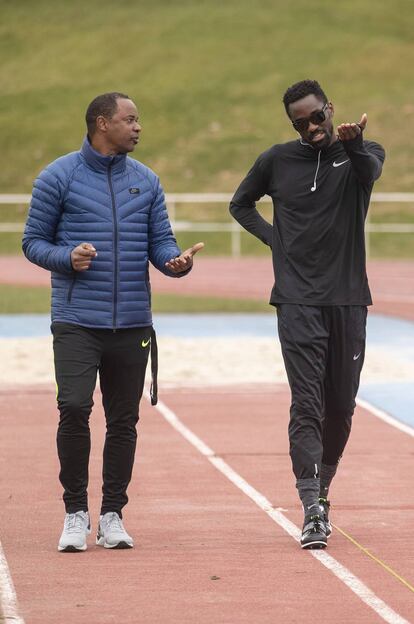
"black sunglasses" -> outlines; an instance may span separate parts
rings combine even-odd
[[[303,132],[307,130],[310,122],[315,125],[321,124],[326,120],[327,116],[325,112],[328,106],[327,102],[322,109],[317,111],[312,112],[308,118],[300,118],[292,122],[293,127],[299,132]]]

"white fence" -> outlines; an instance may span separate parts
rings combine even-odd
[[[237,222],[229,218],[229,222],[201,222],[177,220],[177,204],[223,204],[228,206],[233,194],[219,193],[166,193],[166,200],[170,217],[174,231],[200,232],[229,232],[231,239],[231,251],[233,256],[241,256],[241,234],[243,230]],[[368,221],[366,227],[367,256],[369,253],[369,233],[387,233],[410,234],[414,233],[414,223],[372,223]],[[394,203],[409,203],[414,204],[414,193],[373,193],[371,197],[371,203],[379,202]],[[30,204],[31,194],[0,194],[0,204],[9,205],[26,205]],[[0,222],[0,232],[21,232],[23,228],[23,222]],[[273,200],[267,196],[261,199],[259,203],[269,203]]]

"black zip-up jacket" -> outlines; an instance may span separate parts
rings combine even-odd
[[[337,140],[325,150],[319,151],[301,140],[275,145],[260,155],[234,195],[230,205],[230,213],[244,228],[272,248],[275,281],[270,300],[270,304],[289,303],[309,305],[368,305],[372,303],[366,272],[364,225],[374,181],[381,175],[385,152],[379,143],[363,140],[362,134],[350,141]],[[266,194],[272,198],[274,207],[273,227],[256,211],[255,202]]]

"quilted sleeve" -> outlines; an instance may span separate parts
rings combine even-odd
[[[64,191],[64,186],[51,165],[50,166],[43,170],[34,183],[31,202],[24,232],[22,244],[23,251],[28,260],[50,271],[61,273],[69,273],[73,271],[71,263],[71,253],[73,246],[55,245],[55,234],[62,212],[62,198]]]

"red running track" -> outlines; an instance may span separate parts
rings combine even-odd
[[[21,612],[27,624],[69,622],[103,624],[108,622],[143,623],[284,623],[308,621],[310,614],[323,623],[373,622],[386,621],[308,553],[301,552],[296,542],[183,438],[155,410],[143,403],[136,471],[126,515],[127,528],[136,536],[137,548],[132,551],[105,552],[91,544],[88,552],[73,556],[57,553],[56,548],[63,517],[55,449],[56,412],[53,388],[36,388],[22,390],[4,389],[0,394],[0,535],[15,584]],[[412,438],[358,408],[353,433],[333,489],[334,521],[349,537],[336,530],[327,551],[368,586],[392,610],[389,621],[398,624],[409,622],[414,613],[413,586],[414,558],[410,540],[414,508],[411,493]],[[206,443],[276,507],[285,509],[284,515],[299,526],[301,515],[287,453],[287,419],[289,398],[286,386],[249,389],[186,390],[162,392],[162,399]],[[153,289],[160,292],[267,299],[273,278],[269,259],[197,257],[193,273],[184,280],[172,280],[152,271]],[[374,261],[369,263],[369,276],[377,311],[414,320],[414,263]],[[49,274],[20,258],[0,258],[0,283],[49,285]],[[100,459],[103,436],[102,409],[96,406],[93,418],[90,500],[95,527],[99,507]]]
[[[130,488],[130,501],[125,513],[125,524],[137,541],[134,551],[106,551],[95,546],[91,538],[88,552],[77,554],[58,553],[56,547],[63,519],[55,445],[56,408],[52,386],[21,389],[4,389],[0,394],[0,534],[17,593],[20,611],[27,624],[105,624],[115,622],[142,624],[246,624],[296,624],[316,618],[317,622],[341,624],[391,622],[398,624],[409,622],[414,615],[412,525],[413,518],[412,475],[413,438],[358,408],[350,441],[332,490],[333,522],[376,556],[376,562],[336,530],[330,540],[328,552],[369,587],[393,611],[386,621],[308,552],[302,552],[297,543],[261,509],[222,474],[160,415],[143,400],[135,475]],[[161,400],[220,457],[298,526],[302,519],[287,452],[288,389],[283,385],[270,387],[161,390]],[[94,527],[99,509],[101,454],[104,431],[100,396],[96,396],[92,425],[93,445],[91,458],[90,505]]]
[[[273,283],[273,274],[270,256],[266,258],[243,257],[238,259],[226,257],[203,257],[201,253],[196,256],[194,269],[190,275],[181,280],[175,280],[167,277],[155,270],[151,270],[152,291],[159,293],[171,293],[185,295],[198,295],[237,298],[247,298],[268,301]],[[414,262],[402,261],[371,260],[368,264],[368,275],[374,301],[373,311],[403,318],[414,321]],[[0,283],[22,285],[50,285],[50,276],[48,272],[28,262],[23,256],[15,257],[1,256],[0,261]]]

